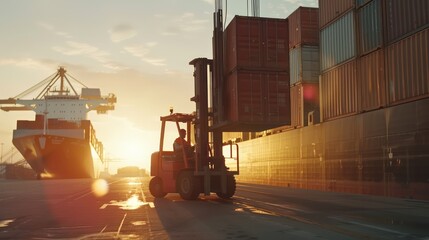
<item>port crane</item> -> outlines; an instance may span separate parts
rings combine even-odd
[[[59,67],[56,73],[53,74],[40,82],[14,97],[6,99],[0,99],[0,109],[7,112],[10,111],[34,111],[38,114],[42,115],[46,115],[46,100],[50,98],[58,98],[74,100],[75,99],[79,99],[80,96],[71,83],[70,79],[72,79],[80,84],[84,87],[81,98],[85,99],[88,107],[85,112],[88,112],[94,110],[99,114],[103,114],[110,110],[114,110],[114,104],[116,103],[117,99],[114,94],[110,94],[107,96],[101,96],[99,93],[99,89],[93,89],[88,87],[67,73],[64,67]],[[43,87],[42,91],[40,91],[34,99],[20,99],[34,92]],[[55,88],[59,86],[59,89]]]

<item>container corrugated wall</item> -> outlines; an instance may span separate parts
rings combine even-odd
[[[356,0],[356,7],[358,8],[366,4],[366,3],[372,1],[370,0]]]
[[[376,51],[362,57],[357,60],[358,64],[357,68],[358,84],[358,92],[359,108],[360,112],[365,111],[376,109],[383,107],[387,105],[387,86],[385,78],[384,55],[384,51],[385,50],[381,49]]]
[[[224,65],[225,74],[228,74],[234,70],[247,69],[273,71],[287,71],[289,66],[288,37],[288,23],[287,19],[278,19],[249,17],[235,16],[224,32],[225,44],[225,67]]]
[[[263,68],[265,69],[279,71],[287,71],[289,66],[289,61],[288,54],[289,56],[288,45],[289,40],[288,19],[262,19],[263,23],[263,46],[262,48],[264,57],[263,58]]]
[[[241,17],[236,16],[230,23],[224,32],[225,44],[225,49],[226,53],[225,58],[225,72],[228,73],[238,67],[247,68],[258,67],[262,66],[262,57],[261,53],[262,49],[262,37],[261,35],[262,23],[259,18]]]
[[[319,45],[319,17],[317,8],[300,7],[290,15],[288,16],[289,24],[289,48],[293,48],[299,45]]]
[[[355,32],[354,15],[354,11],[350,11],[349,13],[344,16],[322,30],[321,31],[321,70],[324,71],[345,61],[352,58],[356,55]]]
[[[264,72],[254,71],[242,70],[232,72],[226,79],[226,96],[225,101],[227,109],[227,121],[232,127],[227,130],[234,131],[259,131],[280,126],[290,124],[290,110],[289,77],[287,72]]]
[[[291,106],[291,127],[298,127],[302,126],[303,120],[303,103],[301,86],[299,85],[295,85],[297,86],[291,86],[290,90]]]
[[[382,23],[381,0],[373,0],[368,4],[358,10],[357,16],[358,20],[359,40],[359,53],[364,54],[383,46],[381,45],[383,44],[382,33]]]
[[[300,83],[291,87],[290,91],[291,101],[291,127],[295,128],[300,127],[311,125],[310,122],[315,123],[319,122],[319,83]],[[311,121],[308,117],[310,112],[313,112],[313,118]]]
[[[292,85],[299,82],[316,82],[318,83],[320,71],[319,54],[319,46],[300,46],[290,50],[289,54],[290,56],[290,84]]]
[[[393,104],[420,97],[429,95],[429,28],[424,30],[391,45],[386,48],[387,75],[387,79],[389,86],[389,101]]]
[[[354,114],[357,112],[357,92],[356,69],[356,60],[352,60],[326,72],[321,75],[320,85],[321,101],[321,116],[323,121],[332,119],[343,116]]]
[[[346,12],[351,9],[354,8],[355,4],[355,0],[319,0],[319,23],[321,28],[322,28],[329,23],[335,19],[341,16]]]
[[[401,39],[411,33],[421,30],[429,25],[429,0],[386,0],[385,4],[386,18],[386,22],[387,42],[391,43],[397,40]]]

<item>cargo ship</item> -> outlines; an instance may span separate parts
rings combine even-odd
[[[114,110],[114,106],[117,97],[113,94],[101,96],[100,89],[83,86],[81,94],[77,93],[69,78],[73,78],[61,66],[55,74],[29,89],[41,88],[45,86],[36,98],[29,100],[21,100],[22,93],[16,97],[0,101],[2,105],[1,109],[5,111],[20,110],[33,110],[36,114],[34,121],[18,120],[16,128],[13,132],[13,143],[34,171],[39,179],[44,177],[57,178],[98,178],[103,166],[103,144],[96,138],[96,133],[91,123],[87,118],[87,112],[94,110],[98,113],[105,113],[110,110]],[[25,90],[24,94],[29,93]]]

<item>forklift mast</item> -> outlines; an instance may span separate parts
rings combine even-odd
[[[221,6],[216,6],[216,11],[214,15],[213,48],[213,61],[206,58],[196,58],[189,63],[194,66],[194,78],[195,96],[190,99],[196,103],[196,118],[195,122],[196,142],[196,158],[201,160],[197,165],[197,171],[202,169],[202,162],[207,163],[209,160],[209,131],[212,131],[213,141],[212,147],[213,153],[213,160],[216,169],[225,169],[225,161],[222,152],[222,131],[212,127],[220,123],[224,120],[223,95],[223,87],[224,83],[223,76],[223,34],[222,11]],[[209,97],[211,97],[211,112],[209,112]],[[209,117],[211,117],[212,123],[209,127]],[[209,84],[209,76],[212,84]]]

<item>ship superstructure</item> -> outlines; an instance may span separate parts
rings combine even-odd
[[[110,110],[114,110],[114,106],[117,97],[113,94],[102,96],[100,90],[96,88],[89,88],[68,74],[64,68],[60,67],[56,73],[17,96],[6,100],[0,100],[1,109],[5,111],[30,110],[36,112],[35,121],[17,120],[17,127],[13,133],[13,143],[30,165],[40,179],[44,174],[57,178],[69,178],[98,177],[103,161],[103,144],[96,139],[95,131],[87,117],[88,112],[93,110],[99,113],[105,113]],[[28,101],[20,98],[43,87],[43,90],[33,99]],[[71,78],[83,86],[80,95],[68,79]]]

